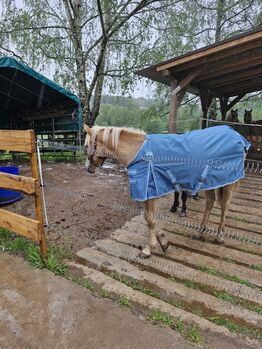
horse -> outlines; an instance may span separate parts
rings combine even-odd
[[[87,148],[87,159],[86,166],[89,173],[94,173],[96,168],[102,166],[106,158],[111,158],[116,160],[127,168],[129,177],[130,193],[133,199],[140,200],[136,198],[143,194],[143,184],[139,189],[136,185],[140,185],[140,181],[147,180],[142,167],[138,171],[133,169],[134,162],[144,145],[148,142],[147,135],[142,131],[128,128],[108,127],[103,127],[95,126],[91,128],[85,125],[83,126],[86,133],[85,144]],[[148,258],[155,249],[158,243],[162,249],[163,253],[168,249],[169,243],[162,231],[157,226],[157,203],[161,193],[148,199],[143,197],[140,201],[144,201],[145,205],[144,215],[149,231],[149,239],[146,245],[142,250],[140,254],[140,258]],[[218,199],[221,204],[221,216],[216,239],[218,243],[223,243],[224,239],[223,234],[225,227],[225,219],[232,196],[237,186],[238,179],[232,183],[224,186],[218,189],[217,194]],[[216,195],[214,190],[206,190],[206,205],[200,231],[195,233],[196,238],[203,238],[203,234],[206,228],[211,211],[214,204]],[[239,134],[227,126],[216,126],[208,129],[216,129],[215,135],[221,133],[223,134],[223,130],[218,128],[227,128],[239,136],[235,138],[241,137]],[[152,153],[147,151],[144,155],[146,159],[138,164],[149,164],[152,159]],[[168,185],[171,189],[171,192],[175,192],[178,185],[174,178]],[[228,145],[232,140],[232,134],[230,134],[227,139],[223,140],[223,144]],[[160,136],[161,139],[166,139],[166,136],[170,137],[174,136],[179,137],[178,135],[148,135],[151,136]],[[135,171],[141,177],[137,184],[134,175]],[[200,179],[200,186],[204,183],[205,178],[202,175]],[[187,133],[200,132],[207,132],[206,129],[199,131],[192,131]],[[213,135],[212,142],[217,142]],[[220,147],[216,147],[216,151],[219,151]],[[234,171],[234,173],[239,173],[242,171]],[[222,177],[228,178],[228,174]],[[201,153],[203,150],[203,146],[201,146]],[[166,174],[167,170],[161,173]],[[158,149],[159,144],[155,145]],[[243,173],[240,178],[244,177]],[[242,156],[242,149],[240,155]],[[233,143],[234,152],[235,148]]]
[[[226,121],[230,122],[234,122],[239,123],[238,114],[238,109],[235,110],[231,109],[230,113],[227,115],[226,120]]]
[[[181,210],[179,214],[179,217],[186,217],[187,207],[186,205],[188,196],[189,196],[187,192],[186,191],[182,191],[181,195],[182,205]],[[169,211],[174,213],[178,211],[177,210],[179,206],[179,192],[175,192],[174,195],[174,201],[172,206]],[[198,194],[194,195],[193,194],[193,199],[196,200],[198,200]]]
[[[244,118],[244,123],[247,124],[251,124],[253,123],[252,118],[252,108],[250,111],[246,110],[245,109]]]

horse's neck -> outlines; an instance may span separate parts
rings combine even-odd
[[[125,130],[124,129],[121,133],[118,146],[114,156],[119,162],[125,166],[127,166],[133,159],[137,153],[139,149],[143,143],[145,139],[145,135],[141,133],[136,133],[131,131]]]

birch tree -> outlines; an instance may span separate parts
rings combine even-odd
[[[35,68],[46,70],[49,66],[53,73],[56,80],[76,91],[80,98],[84,119],[89,125],[93,125],[99,113],[102,91],[105,84],[111,89],[116,88],[116,84],[121,84],[122,90],[128,89],[132,84],[130,77],[130,72],[140,67],[146,60],[149,64],[149,55],[159,43],[159,37],[151,24],[157,25],[162,19],[161,14],[168,9],[175,10],[183,0],[172,1],[168,0],[63,0],[24,0],[22,9],[18,6],[15,0],[4,0],[1,21],[0,37],[2,50],[8,53],[12,51],[16,55]]]

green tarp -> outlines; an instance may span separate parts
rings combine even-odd
[[[79,97],[69,91],[58,84],[39,73],[25,64],[10,57],[0,57],[0,78],[3,83],[0,87],[0,92],[2,97],[2,101],[6,103],[8,97],[12,98],[12,102],[7,105],[11,107],[15,105],[15,103],[19,104],[19,102],[27,101],[27,106],[30,106],[30,94],[31,96],[31,100],[34,105],[37,99],[41,98],[48,103],[54,103],[57,101],[65,101],[70,103],[70,99],[77,109],[77,115],[79,127],[82,123],[82,116]]]

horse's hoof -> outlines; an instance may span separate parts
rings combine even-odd
[[[166,243],[162,244],[160,244],[160,245],[162,249],[163,253],[165,253],[169,247],[169,245],[170,245],[168,241]]]
[[[186,217],[186,211],[182,211],[179,213],[179,217]]]
[[[222,238],[216,238],[215,241],[218,245],[223,245],[224,243],[224,239]]]
[[[139,258],[144,259],[146,259],[150,257],[150,254],[144,253],[146,252],[141,251],[139,255]]]
[[[173,213],[177,212],[177,207],[173,206],[170,208],[170,212],[174,212]]]
[[[203,236],[203,231],[201,231],[196,233],[195,233],[193,237],[194,237],[194,239],[201,241],[206,241],[206,239],[204,235]]]

